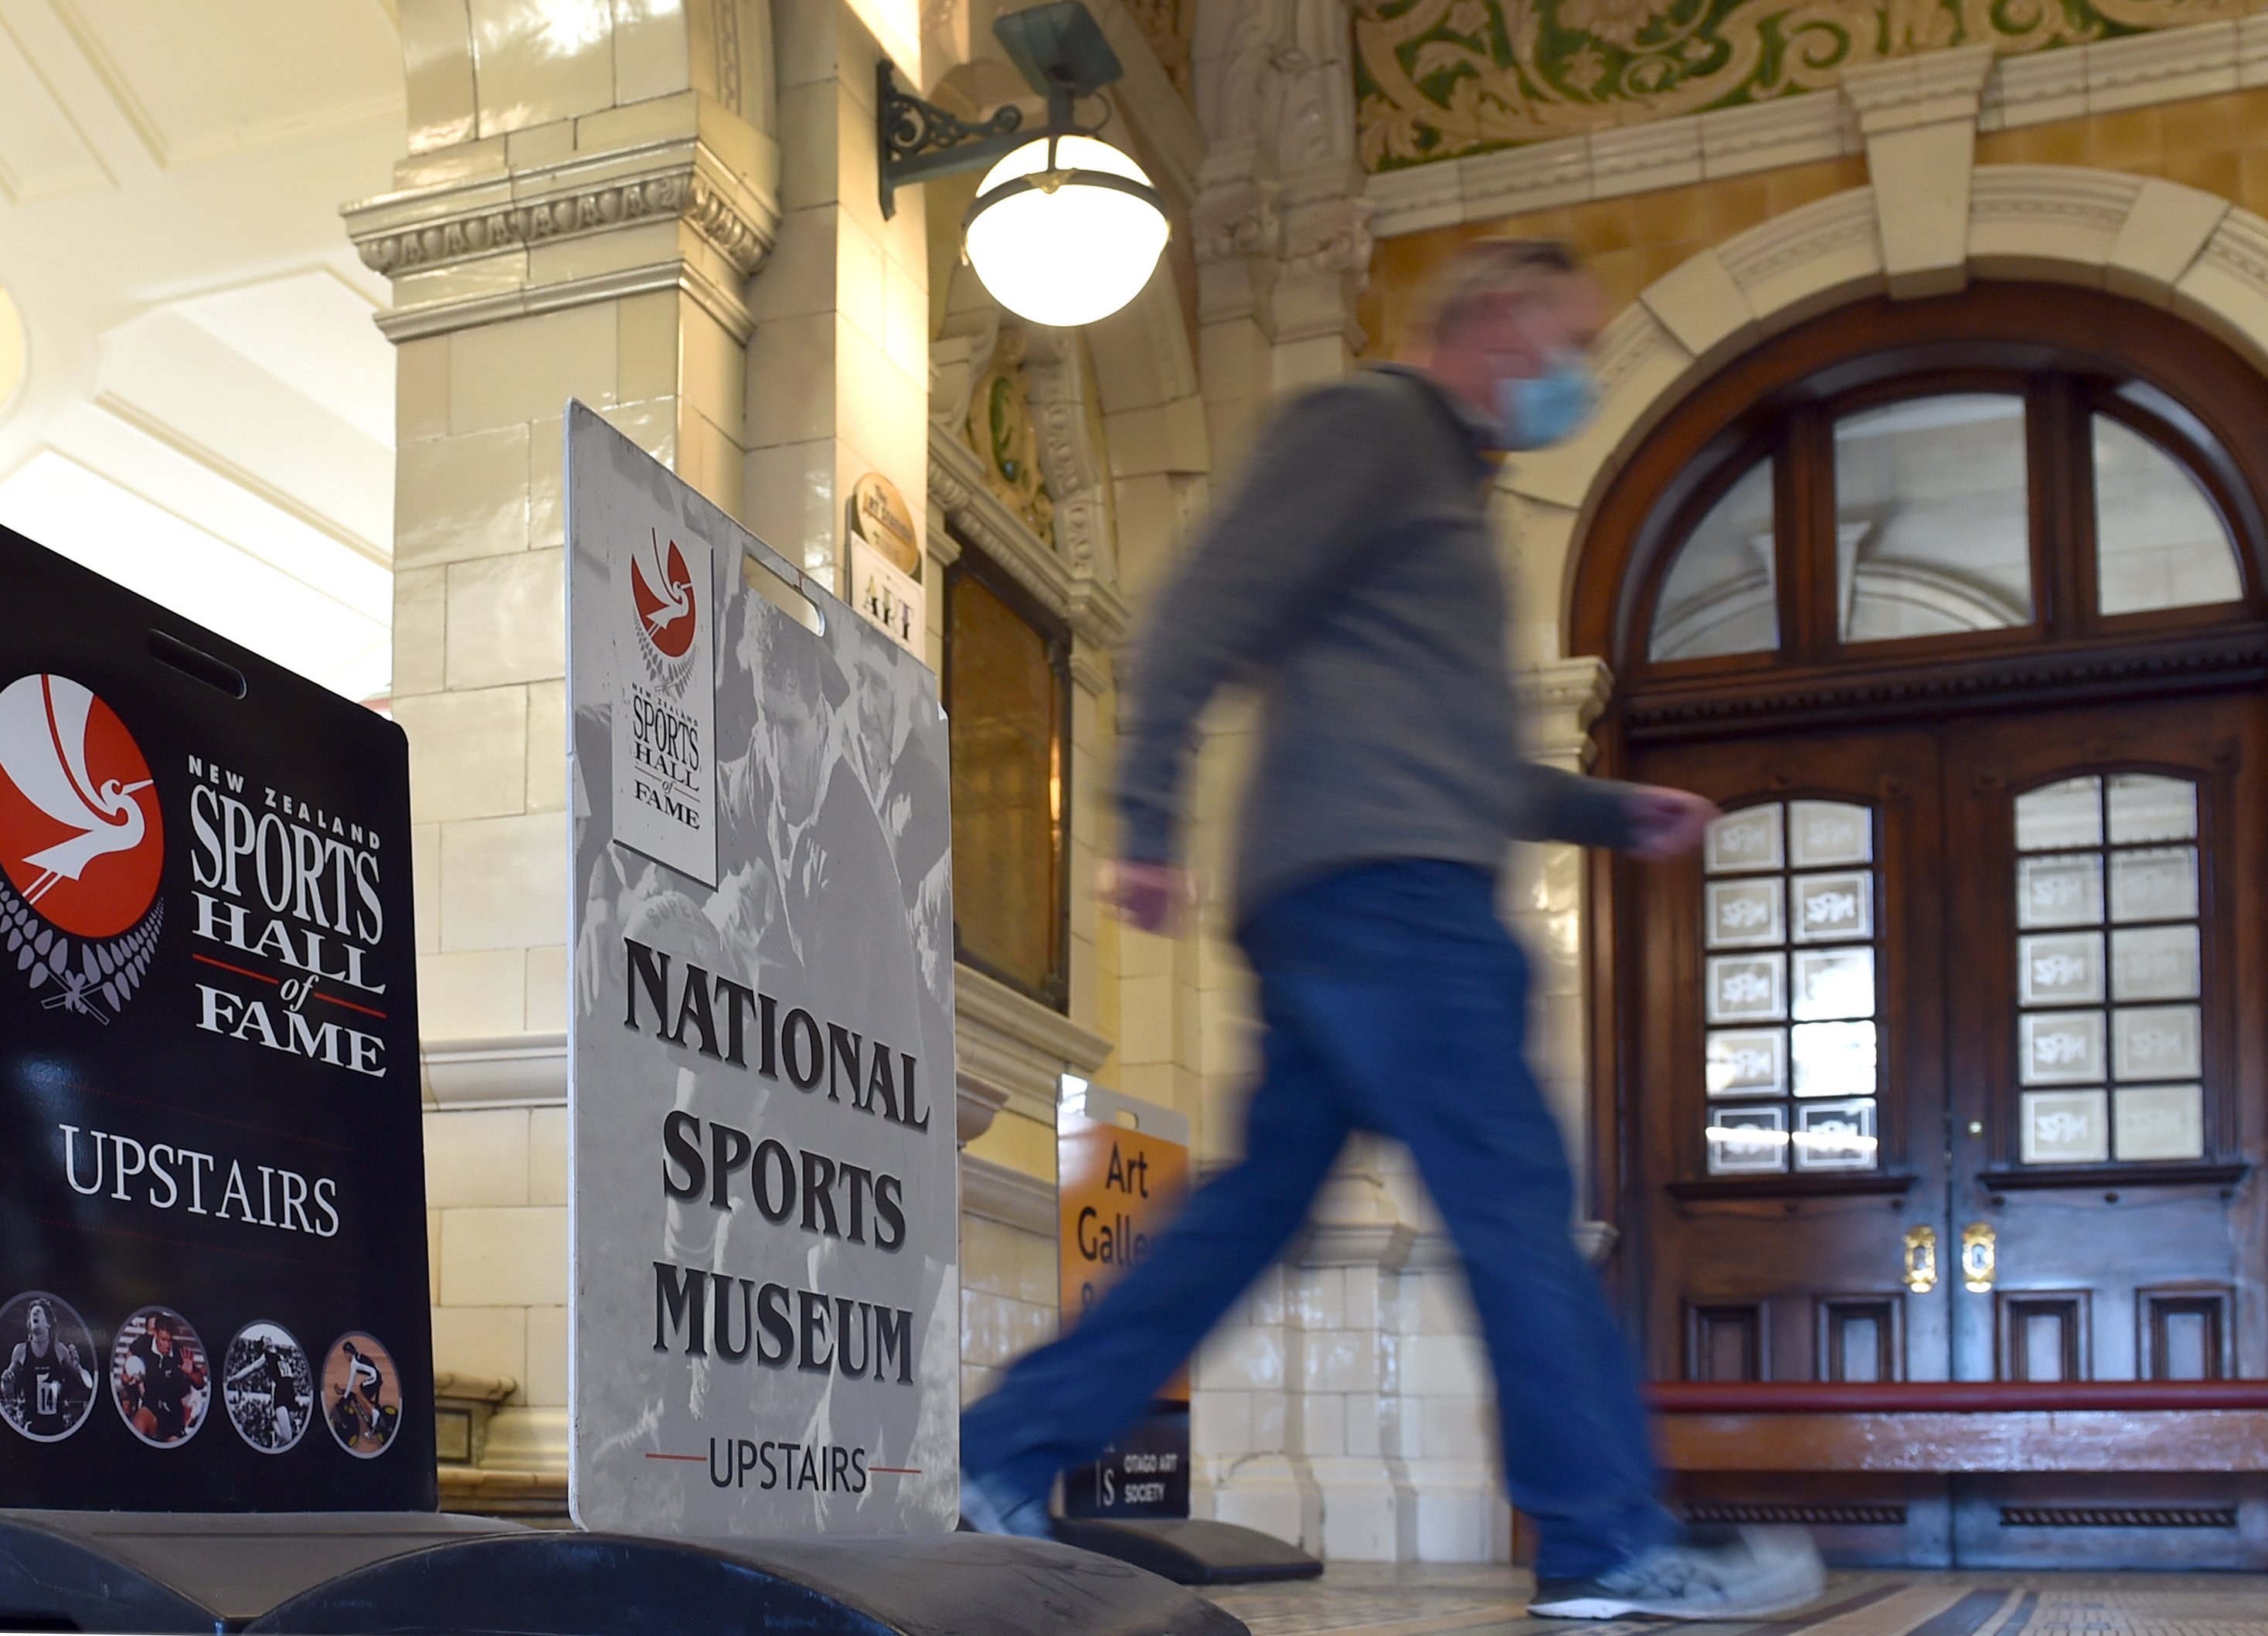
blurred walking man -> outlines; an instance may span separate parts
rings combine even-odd
[[[1020,1360],[997,1392],[963,1414],[963,1510],[972,1528],[1042,1535],[1056,1472],[1099,1455],[1295,1233],[1350,1132],[1373,1131],[1407,1144],[1461,1251],[1498,1384],[1505,1466],[1513,1501],[1541,1528],[1536,1615],[1748,1618],[1800,1606],[1821,1588],[1819,1561],[1803,1536],[1755,1530],[1715,1546],[1689,1542],[1660,1505],[1634,1366],[1598,1285],[1572,1243],[1573,1192],[1559,1134],[1524,1058],[1528,964],[1496,914],[1497,878],[1512,839],[1557,839],[1672,859],[1696,845],[1715,808],[1685,792],[1589,780],[1524,761],[1506,654],[1507,596],[1485,510],[1494,453],[1559,442],[1587,417],[1594,389],[1584,356],[1605,317],[1602,293],[1559,244],[1498,240],[1471,246],[1447,271],[1424,338],[1404,363],[1356,372],[1293,400],[1261,431],[1241,483],[1195,542],[1147,617],[1118,774],[1122,858],[1108,888],[1121,914],[1145,930],[1165,929],[1193,895],[1177,847],[1179,792],[1200,712],[1223,684],[1244,681],[1261,693],[1264,725],[1236,851],[1236,933],[1256,976],[1266,1037],[1241,1163],[1194,1193],[1153,1251],[1064,1338]]]

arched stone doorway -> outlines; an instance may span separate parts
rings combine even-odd
[[[2268,1374],[2260,1199],[2244,1183],[2264,1156],[2268,1041],[2242,997],[2268,977],[2257,902],[2268,881],[2268,379],[2225,343],[2160,309],[2097,291],[2000,281],[1923,301],[1861,300],[1800,321],[1711,372],[1653,422],[1599,494],[1570,581],[1568,638],[1616,678],[1596,734],[1607,770],[1701,789],[1728,808],[1702,859],[1674,870],[1595,869],[1592,1145],[1624,1234],[1619,1276],[1655,1379],[1708,1382],[2208,1381]],[[1970,1560],[2150,1552],[2036,1520],[2110,1505],[2146,1531],[2158,1516],[2240,1515],[2259,1499],[2231,1478],[1841,1473],[1823,1508],[1800,1478],[1734,1484],[1740,1499],[1848,1531],[1867,1554]]]

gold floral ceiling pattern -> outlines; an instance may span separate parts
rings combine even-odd
[[[1948,47],[1988,41],[2006,55],[2245,15],[2268,0],[1356,0],[1353,6],[1360,145],[1365,167],[1374,171],[1832,87],[1845,69]]]

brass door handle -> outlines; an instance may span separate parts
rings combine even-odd
[[[1914,1293],[1926,1293],[1934,1289],[1938,1281],[1938,1237],[1933,1228],[1925,1224],[1908,1228],[1904,1236],[1904,1283]]]
[[[1964,1286],[1970,1293],[1981,1293],[1991,1292],[1994,1286],[1997,1271],[1997,1234],[1990,1224],[1979,1220],[1963,1227],[1961,1242],[1961,1268]]]

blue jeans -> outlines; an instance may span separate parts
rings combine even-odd
[[[1646,1418],[1630,1354],[1597,1281],[1572,1243],[1572,1187],[1559,1131],[1525,1062],[1528,963],[1495,912],[1491,877],[1463,865],[1412,860],[1353,867],[1285,893],[1253,914],[1241,939],[1257,976],[1265,1034],[1262,1078],[1248,1106],[1244,1160],[1195,1191],[1149,1255],[1064,1338],[1020,1359],[995,1393],[963,1411],[963,1469],[1016,1493],[1042,1492],[1060,1469],[1089,1461],[1147,1409],[1153,1394],[1294,1234],[1350,1132],[1377,1131],[1407,1145],[1460,1250],[1498,1388],[1503,1460],[1513,1503],[1540,1527],[1539,1574],[1578,1578],[1609,1570],[1677,1531],[1659,1502]]]

